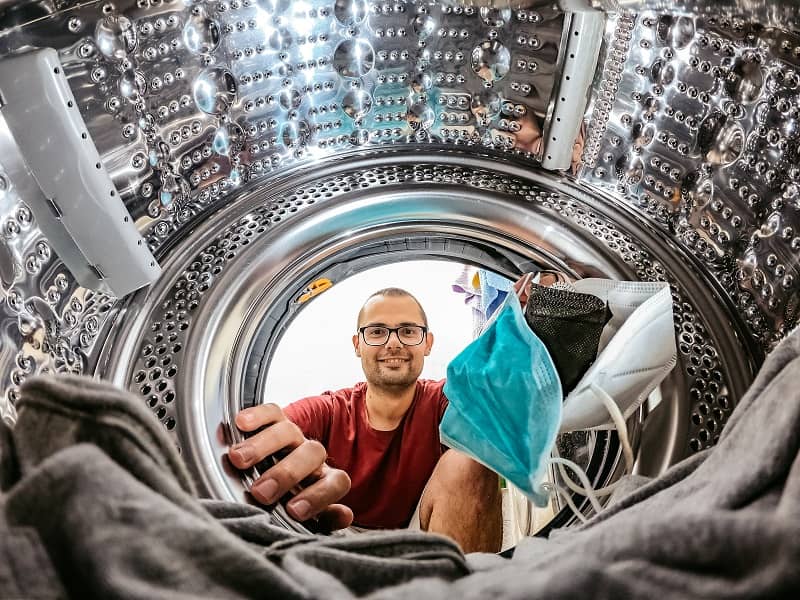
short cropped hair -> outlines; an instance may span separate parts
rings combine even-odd
[[[415,296],[403,289],[395,287],[387,287],[373,293],[366,299],[358,314],[357,327],[359,327],[363,316],[364,308],[367,302],[376,296],[393,297],[409,297],[416,303],[422,316],[424,326],[428,327],[428,322],[426,314],[422,306]]]

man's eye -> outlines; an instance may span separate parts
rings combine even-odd
[[[416,332],[415,328],[411,327],[403,327],[401,331],[401,335],[410,336],[414,335]]]
[[[381,328],[377,327],[375,328],[371,328],[367,330],[367,335],[371,336],[372,337],[380,337],[384,336],[386,332],[385,328]]]

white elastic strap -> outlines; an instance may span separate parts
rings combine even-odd
[[[626,469],[628,473],[632,472],[634,460],[633,453],[627,433],[627,427],[623,416],[618,406],[611,396],[596,384],[592,384],[591,388],[593,392],[601,397],[617,429],[619,439],[623,449],[623,454],[626,465]]]
[[[582,495],[586,495],[587,490],[576,483],[571,478],[563,465],[558,464],[559,473],[567,487],[571,490]],[[602,488],[594,489],[591,488],[595,496],[602,497],[609,495],[613,492],[618,482],[615,482]],[[554,451],[558,457],[557,450]]]
[[[565,491],[564,489],[559,486],[555,486],[556,491],[560,494],[574,514],[583,523],[588,523],[588,518],[580,511],[579,511],[572,498],[570,494]]]
[[[556,458],[551,458],[551,462],[557,464],[560,475],[569,489],[587,497],[595,510],[598,514],[602,509],[596,496],[606,496],[613,492],[619,481],[597,490],[592,489],[591,485],[583,469],[571,461],[559,457],[556,449]],[[622,448],[627,472],[632,472],[633,464],[633,453],[627,433],[627,427],[623,416],[617,405],[608,393],[596,384],[592,384],[591,388],[596,395],[602,399],[617,429]],[[564,466],[565,464],[575,471],[584,487],[575,483],[569,476]],[[583,515],[576,511],[572,502],[568,501],[568,505],[580,519]],[[557,485],[556,488],[565,499],[570,497]]]
[[[550,457],[549,462],[567,466],[575,471],[584,487],[580,493],[588,498],[593,507],[597,513],[601,512],[602,507],[596,496],[589,480],[584,471],[576,464],[570,460],[558,457]],[[557,490],[560,486],[556,486]]]

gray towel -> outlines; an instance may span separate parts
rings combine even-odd
[[[22,389],[17,428],[1,435],[3,497],[0,536],[6,529],[26,534],[13,569],[0,569],[0,597],[10,597],[32,580],[25,561],[42,563],[42,579],[28,597],[62,597],[65,589],[72,597],[197,598],[434,598],[467,600],[491,597],[560,598],[740,598],[789,596],[800,592],[800,350],[800,335],[796,331],[776,348],[731,417],[716,447],[679,463],[662,476],[632,491],[585,525],[553,535],[550,540],[531,538],[522,541],[511,561],[491,555],[471,555],[467,564],[454,545],[440,537],[402,532],[375,533],[345,538],[295,535],[272,526],[267,513],[255,507],[195,499],[186,473],[168,439],[136,399],[103,384],[72,378],[33,380]],[[0,546],[0,562],[12,562],[14,539]]]

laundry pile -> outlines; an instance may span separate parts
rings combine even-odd
[[[390,531],[346,538],[295,535],[271,525],[269,513],[253,506],[196,499],[190,480],[171,441],[138,399],[103,383],[72,377],[32,379],[22,387],[17,427],[0,431],[0,598],[287,598],[476,599],[514,597],[558,599],[589,595],[594,598],[730,598],[781,597],[800,592],[800,401],[800,334],[794,332],[772,352],[750,390],[738,404],[715,447],[684,460],[659,477],[635,489],[588,523],[545,539],[526,538],[511,559],[479,554],[464,558],[453,543],[434,535]]]
[[[0,598],[220,598],[348,598],[420,576],[435,576],[452,580],[470,572],[457,546],[444,538],[401,532],[373,537],[367,534],[350,538],[299,536],[271,524],[270,513],[250,505],[197,499],[190,478],[172,441],[151,413],[132,396],[103,383],[76,377],[34,378],[24,385],[18,406],[18,421],[13,431],[2,426],[2,491],[0,528]]]

